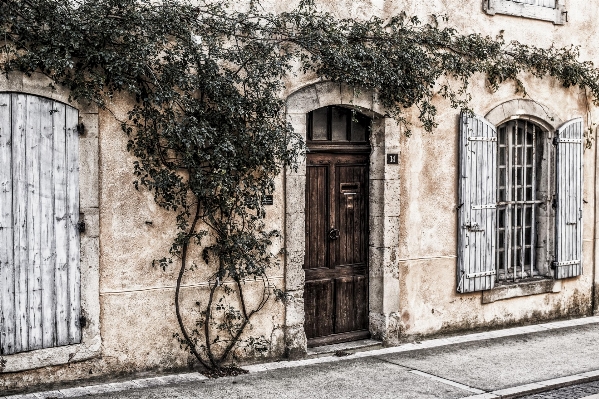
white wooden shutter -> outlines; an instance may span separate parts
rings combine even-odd
[[[494,285],[496,257],[495,253],[497,216],[496,211],[496,196],[497,184],[496,180],[497,144],[496,128],[482,117],[463,113],[460,117],[460,176],[458,226],[458,262],[457,291],[462,293],[492,289]]]
[[[64,104],[33,95],[0,93],[0,354],[4,355],[80,342],[80,266],[78,221],[79,217],[79,204],[77,110]]]
[[[582,161],[583,149],[583,126],[582,117],[567,122],[558,129],[556,138],[557,150],[556,183],[556,243],[554,269],[556,279],[572,277],[582,274],[582,177],[583,165]]]

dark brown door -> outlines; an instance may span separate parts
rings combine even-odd
[[[360,339],[369,337],[368,326],[368,175],[369,154],[308,153],[307,159],[306,202],[306,257],[304,266],[306,279],[304,295],[305,303],[305,329],[308,340],[308,346],[312,346]]]

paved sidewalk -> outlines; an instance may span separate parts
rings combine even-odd
[[[424,341],[393,347],[360,352],[344,357],[327,356],[296,361],[284,361],[248,366],[249,375],[210,380],[196,373],[190,373],[122,382],[7,397],[13,399],[78,397],[107,398],[261,398],[266,396],[280,398],[449,398],[462,398],[475,399],[520,397],[563,386],[599,380],[599,317],[584,318]]]

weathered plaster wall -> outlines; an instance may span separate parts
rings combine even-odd
[[[416,116],[412,115],[415,126],[412,137],[400,137],[399,243],[396,260],[388,259],[385,267],[399,270],[400,316],[395,322],[399,338],[414,334],[425,334],[528,322],[544,319],[588,314],[592,312],[593,280],[595,276],[595,166],[595,148],[584,151],[584,276],[556,283],[551,292],[482,304],[482,293],[456,294],[456,277],[458,156],[458,112],[445,101],[437,99],[439,127],[431,135],[419,128]],[[580,45],[582,60],[599,61],[596,47],[588,45],[597,39],[597,29],[594,25],[598,11],[583,1],[567,1],[568,22],[560,27],[548,22],[501,15],[490,16],[483,12],[481,1],[401,1],[387,2],[323,1],[316,3],[340,17],[366,18],[370,15],[363,12],[365,5],[377,15],[383,17],[402,11],[418,15],[426,22],[430,14],[448,15],[451,25],[465,33],[480,33],[492,36],[503,34],[507,42],[514,40],[543,47]],[[553,110],[563,122],[578,117],[585,117],[585,127],[598,118],[597,107],[588,107],[584,93],[577,88],[566,89],[552,79],[538,79],[523,74],[529,98]],[[482,76],[471,83],[473,111],[483,116],[500,103],[522,97],[511,83],[505,84],[495,94],[489,91]],[[290,95],[313,81],[312,76],[287,82]],[[596,127],[591,125],[593,138],[596,133]],[[371,297],[371,310],[377,300]],[[372,234],[378,226],[371,226]],[[379,293],[371,290],[371,296]]]
[[[439,98],[438,127],[433,134],[422,132],[416,120],[411,139],[400,135],[397,145],[400,155],[398,187],[387,192],[400,204],[392,213],[398,220],[398,228],[386,231],[385,241],[396,243],[382,263],[390,274],[395,274],[394,286],[380,286],[380,291],[371,291],[371,295],[381,295],[380,301],[371,299],[371,310],[384,313],[385,302],[399,308],[387,322],[396,337],[387,337],[389,342],[414,334],[433,334],[438,332],[517,323],[533,320],[591,313],[592,284],[596,276],[594,259],[596,186],[595,173],[596,146],[584,152],[584,276],[560,282],[557,292],[499,301],[482,305],[482,293],[456,294],[457,170],[458,112]],[[163,271],[151,266],[151,261],[166,255],[173,235],[173,218],[155,205],[150,193],[133,189],[132,156],[125,151],[127,140],[112,113],[100,112],[98,141],[99,173],[99,286],[101,353],[91,360],[1,376],[0,389],[87,378],[110,373],[186,367],[188,357],[171,335],[177,331],[173,302],[176,266]],[[344,1],[320,0],[316,3],[340,17],[367,18],[372,14],[384,17],[403,12],[419,15],[425,22],[430,14],[448,14],[451,24],[464,33],[479,32],[493,36],[503,33],[507,41],[514,39],[540,46],[580,44],[582,59],[599,62],[597,24],[599,9],[584,0],[568,0],[567,5],[569,22],[562,26],[516,17],[484,14],[480,0],[455,1],[445,0]],[[302,305],[301,284],[289,285],[291,281],[301,281],[301,271],[290,269],[285,271],[282,267],[272,271],[271,277],[277,286],[295,290],[296,306],[285,309],[278,303],[272,303],[265,309],[252,332],[272,336],[273,349],[269,356],[281,356],[284,349],[283,325],[287,323],[301,336]],[[553,109],[563,121],[587,114],[585,98],[577,88],[565,89],[552,80],[526,77],[529,97]],[[278,178],[273,206],[268,209],[268,225],[288,233],[288,239],[300,232],[288,228],[292,222],[301,227],[304,216],[289,211],[299,198],[285,198],[287,184],[305,184],[300,175]],[[488,91],[481,76],[472,83],[473,110],[483,115],[500,103],[519,97],[511,84],[504,85],[495,94]],[[207,276],[201,268],[184,281],[183,300],[189,304],[202,296]],[[285,97],[314,82],[314,76],[296,76],[287,81]],[[120,118],[124,117],[128,100],[120,98],[109,107]],[[303,248],[287,254],[287,263],[302,264]],[[295,4],[267,0],[264,7],[279,11]],[[590,120],[599,121],[598,108],[590,107]],[[0,82],[0,90],[12,90],[10,83]],[[374,270],[382,277],[386,269]],[[373,232],[384,227],[374,225]]]

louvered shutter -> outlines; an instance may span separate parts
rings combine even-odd
[[[482,117],[462,113],[460,117],[460,178],[458,224],[458,262],[457,291],[462,293],[492,289],[494,285],[496,257],[495,253],[497,216],[496,211],[496,188],[497,137],[496,128]]]
[[[0,356],[81,342],[80,313],[80,240],[77,225],[79,217],[79,185],[78,176],[79,152],[77,131],[78,113],[76,109],[53,100],[26,94],[0,93]]]
[[[582,173],[583,169],[582,156],[583,123],[581,118],[577,118],[566,123],[558,129],[556,138],[557,150],[556,183],[556,245],[554,266],[555,278],[559,279],[577,276],[582,274]]]

